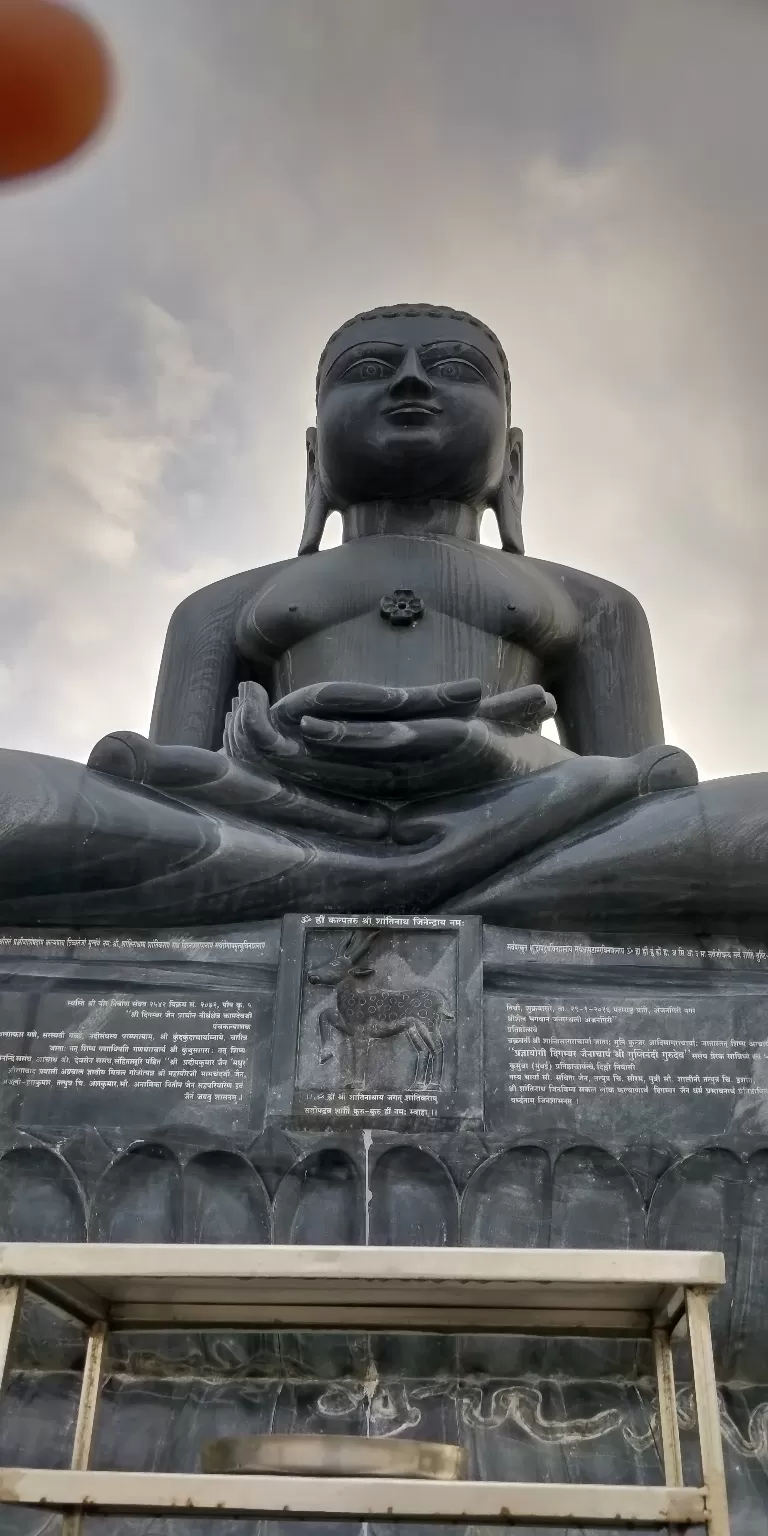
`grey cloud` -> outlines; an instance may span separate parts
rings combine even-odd
[[[768,339],[763,287],[768,249],[765,82],[768,18],[758,5],[694,0],[370,0],[100,0],[97,12],[122,63],[122,99],[109,135],[71,171],[0,199],[0,341],[4,360],[0,428],[4,558],[0,730],[6,744],[80,756],[110,727],[146,728],[165,620],[183,593],[228,571],[293,553],[301,525],[304,425],[311,419],[315,361],[328,331],[359,307],[411,297],[454,303],[482,314],[508,345],[515,407],[527,441],[526,535],[530,552],[599,571],[637,591],[652,620],[669,736],[689,748],[706,775],[768,767],[768,728],[755,705],[762,683],[766,370]]]

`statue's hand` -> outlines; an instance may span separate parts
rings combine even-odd
[[[407,689],[357,684],[327,683],[297,690],[270,708],[266,693],[255,683],[243,684],[226,724],[224,750],[233,760],[268,762],[275,772],[348,793],[402,797],[458,790],[529,772],[562,753],[549,742],[543,756],[536,750],[538,725],[556,712],[553,698],[536,685],[482,700],[480,682],[472,681]]]
[[[392,770],[387,754],[377,763],[377,752],[364,751],[359,761],[355,749],[356,731],[374,729],[374,748],[378,730],[403,734],[403,722],[418,717],[427,750],[444,751],[448,741],[453,741],[463,716],[475,713],[481,695],[478,683],[403,689],[357,684],[320,683],[296,690],[271,706],[265,690],[253,681],[240,684],[238,696],[226,718],[223,749],[233,761],[265,767],[279,777],[302,780],[319,788],[363,795],[382,793],[392,788]],[[323,732],[343,732],[349,726],[352,739],[328,750]]]

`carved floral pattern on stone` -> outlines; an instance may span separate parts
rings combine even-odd
[[[392,594],[381,599],[380,608],[381,616],[394,626],[401,626],[412,625],[423,617],[425,610],[425,602],[411,589],[395,589]]]

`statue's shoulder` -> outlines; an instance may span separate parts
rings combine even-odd
[[[560,582],[579,611],[592,610],[596,607],[643,615],[642,605],[633,593],[608,579],[552,562],[524,555],[525,561],[553,580]]]
[[[183,599],[177,606],[172,615],[171,624],[193,620],[200,621],[212,616],[230,613],[235,616],[242,604],[250,597],[257,596],[276,574],[293,564],[297,563],[297,559],[286,559],[225,577],[196,590]]]

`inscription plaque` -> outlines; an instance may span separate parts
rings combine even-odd
[[[438,1128],[482,1121],[482,969],[480,921],[472,918],[426,917],[291,915],[283,923],[273,1056],[267,1107],[267,1118],[317,1129],[356,1124],[396,1126],[427,1125]]]
[[[731,940],[677,943],[604,941],[582,935],[525,933],[484,927],[474,918],[435,916],[318,915],[216,935],[0,934],[0,1123],[21,1128],[201,1126],[219,1134],[261,1132],[265,1118],[305,1132],[365,1130],[452,1133],[458,1126],[481,1127],[492,1138],[562,1129],[616,1150],[651,1134],[680,1149],[713,1135],[763,1136],[768,1129],[768,949]]]
[[[0,1038],[3,1112],[11,1119],[33,1123],[47,1119],[52,1095],[58,1096],[64,1121],[85,1115],[90,1124],[113,1124],[117,1113],[148,1123],[157,1117],[157,1108],[183,1103],[198,1116],[201,1106],[227,1105],[237,1121],[248,1114],[250,1095],[249,1049],[254,1015],[253,999],[247,995],[213,999],[188,992],[92,995],[55,992],[40,994],[7,991],[3,993]],[[71,1111],[62,1100],[74,1100]]]
[[[148,1127],[176,1122],[222,1130],[243,1130],[261,1123],[271,1024],[274,965],[271,940],[252,934],[207,940],[180,935],[150,940],[128,935],[56,935],[0,934],[0,1120],[18,1126]]]
[[[731,942],[721,945],[592,943],[583,939],[523,935],[507,938],[495,953],[496,974],[485,1000],[486,1054],[486,1125],[490,1130],[516,1123],[523,1131],[557,1123],[610,1143],[652,1131],[673,1142],[727,1132],[764,1132],[768,1126],[768,951]]]

